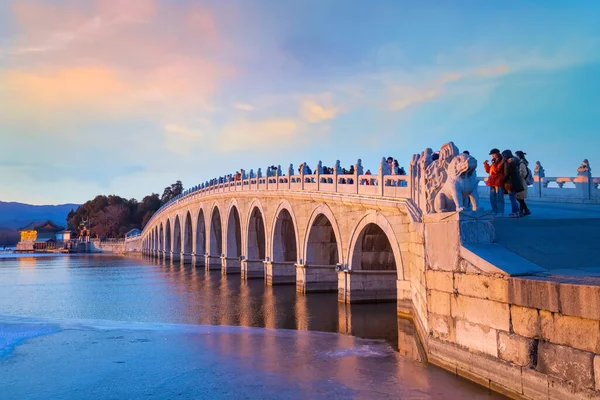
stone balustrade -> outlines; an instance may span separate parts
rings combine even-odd
[[[356,163],[353,174],[343,173],[337,160],[332,174],[323,173],[322,163],[320,160],[313,174],[306,173],[306,167],[302,168],[299,174],[294,174],[293,164],[289,166],[287,175],[283,174],[280,167],[266,176],[262,174],[261,169],[255,174],[252,169],[249,174],[243,174],[240,180],[235,180],[232,174],[210,180],[186,190],[182,193],[163,205],[152,217],[147,224],[151,224],[154,218],[164,210],[198,195],[210,195],[228,192],[243,191],[305,191],[399,198],[410,198],[410,177],[406,175],[397,175],[388,169],[385,158],[382,158],[377,175],[365,174],[360,158]]]

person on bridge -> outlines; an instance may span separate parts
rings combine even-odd
[[[516,198],[519,203],[521,216],[527,216],[531,214],[525,201],[527,197],[528,193],[528,185],[527,181],[531,174],[531,171],[528,167],[529,163],[525,156],[527,154],[520,150],[515,152],[515,155],[520,159],[519,170],[520,175],[522,183],[524,190],[516,194]]]
[[[524,189],[521,176],[519,171],[520,165],[520,160],[514,156],[510,150],[504,150],[501,155],[505,161],[504,164],[504,188],[510,198],[512,212],[509,216],[513,218],[518,218],[521,216],[518,203],[516,199],[516,194],[523,191]]]
[[[484,160],[484,167],[489,176],[486,182],[487,186],[490,187],[490,203],[494,216],[503,216],[505,207],[504,200],[504,162],[499,150],[500,149],[494,148],[489,153],[492,157],[491,165],[488,160]]]

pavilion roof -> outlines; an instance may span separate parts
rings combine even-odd
[[[63,231],[65,228],[57,225],[48,219],[47,221],[34,221],[18,230],[21,231],[27,231],[48,232],[54,232]]]

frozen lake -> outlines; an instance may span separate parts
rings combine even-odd
[[[261,279],[242,281],[239,276],[221,276],[219,271],[206,272],[201,268],[161,263],[153,260],[100,256],[0,258],[0,399],[173,399],[316,399],[377,398],[428,399],[501,398],[484,389],[435,367],[422,363],[410,324],[396,318],[395,304],[347,305],[337,303],[337,294],[297,294],[294,286],[266,287]]]

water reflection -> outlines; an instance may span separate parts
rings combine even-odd
[[[425,360],[409,320],[397,320],[395,304],[368,304],[348,305],[338,303],[336,293],[296,294],[295,285],[268,287],[262,279],[241,280],[240,275],[222,276],[220,270],[206,271],[203,266],[184,265],[180,262],[129,259],[117,257],[93,256],[38,259],[33,270],[22,271],[21,261],[8,261],[0,264],[0,311],[8,315],[62,319],[124,321],[155,323],[171,323],[201,325],[233,325],[270,328],[278,331],[195,327],[191,329],[208,329],[208,334],[183,333],[169,340],[164,339],[166,332],[122,333],[130,336],[125,342],[147,347],[143,349],[128,345],[106,354],[92,349],[83,358],[81,351],[91,345],[86,337],[77,337],[74,332],[64,331],[68,338],[53,337],[46,340],[56,340],[54,349],[66,349],[62,343],[77,343],[72,353],[73,360],[96,363],[98,355],[140,351],[129,356],[134,360],[151,355],[152,362],[130,364],[155,366],[154,355],[164,353],[163,362],[176,361],[175,369],[187,364],[191,372],[213,367],[214,363],[225,362],[244,367],[251,377],[257,370],[272,374],[265,385],[280,385],[281,390],[296,384],[309,389],[306,393],[318,393],[320,384],[342,384],[333,393],[340,398],[353,397],[352,391],[364,394],[356,398],[397,398],[467,398],[488,397],[488,393],[439,369],[408,359]],[[241,381],[261,393],[261,387],[254,385],[253,377]],[[205,361],[211,351],[219,353],[211,365]],[[118,346],[115,335],[111,335],[105,346]],[[353,336],[381,340],[381,344],[357,339]],[[41,342],[39,354],[47,354],[46,342]],[[239,382],[232,378],[229,390],[235,390]],[[27,371],[36,366],[25,365],[22,370]],[[114,361],[107,359],[103,365],[113,365]],[[149,334],[149,342],[138,341]],[[384,341],[400,352],[393,352]],[[189,376],[184,374],[182,380],[189,382]],[[343,333],[335,335],[315,331]],[[100,330],[99,336],[107,336]]]
[[[261,279],[241,280],[240,275],[221,275],[220,271],[209,271],[194,264],[187,264],[157,261],[156,265],[166,275],[169,291],[177,294],[177,299],[185,314],[185,322],[222,325],[236,325],[252,327],[263,327],[271,329],[288,329],[333,332],[337,332],[364,338],[384,340],[398,350],[398,325],[394,303],[373,304],[338,304],[336,293],[315,293],[305,294],[297,293],[294,285],[266,286]]]

